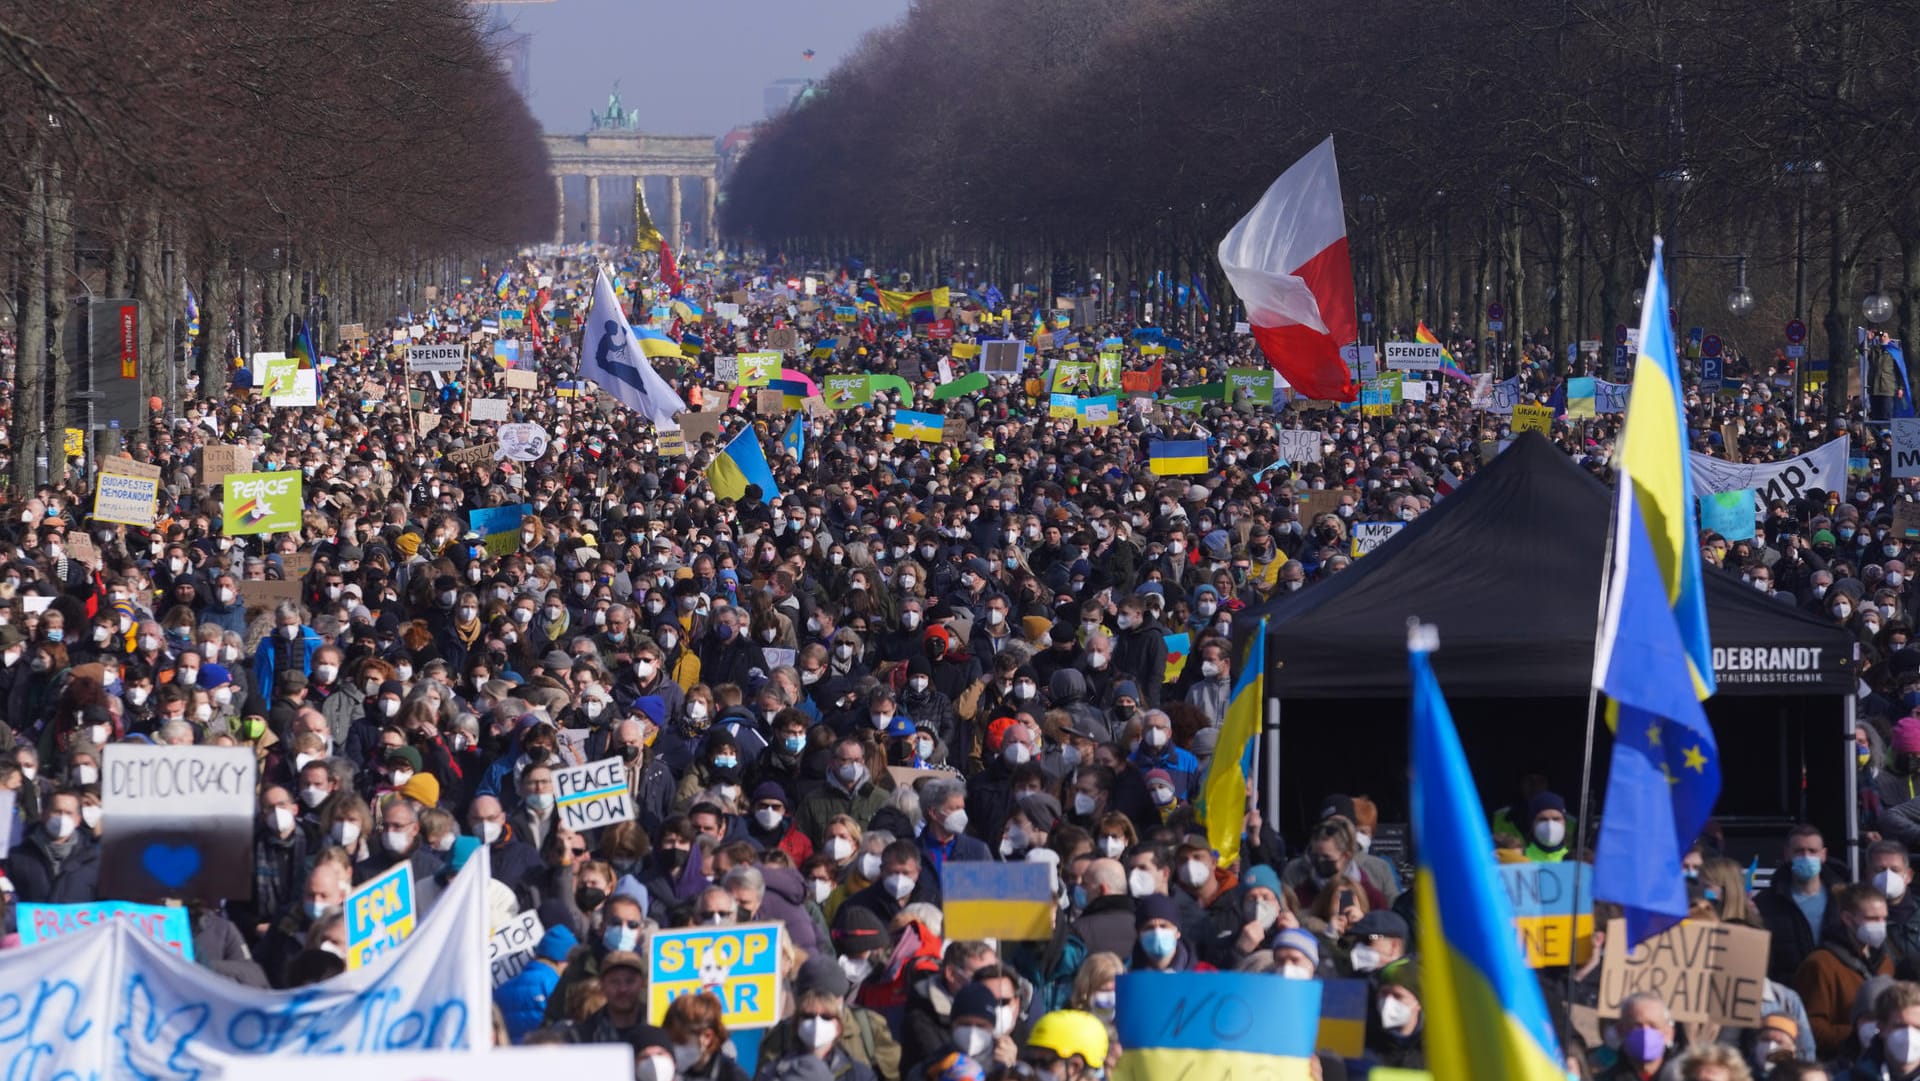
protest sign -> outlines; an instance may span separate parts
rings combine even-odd
[[[238,584],[242,600],[249,606],[270,607],[283,602],[298,602],[301,592],[301,583],[295,578],[278,579],[246,580]]]
[[[1920,476],[1920,418],[1893,418],[1891,422],[1893,451],[1886,474],[1892,477],[1911,477]]]
[[[1410,371],[1438,371],[1443,363],[1443,347],[1438,343],[1391,341],[1384,343],[1384,363],[1387,368]]]
[[[664,457],[685,457],[687,453],[686,440],[682,429],[659,429],[657,443],[657,452]]]
[[[407,366],[410,373],[459,372],[465,368],[467,361],[467,346],[463,343],[409,345],[407,352]]]
[[[873,398],[869,378],[866,374],[850,375],[827,375],[823,381],[823,397],[829,409],[838,410],[869,404]]]
[[[296,531],[301,527],[303,474],[298,469],[276,472],[231,474],[222,483],[222,532],[228,535],[246,535]]]
[[[345,907],[347,938],[346,966],[349,970],[363,968],[376,957],[397,947],[411,935],[417,921],[415,884],[410,861],[403,860],[386,871],[368,880],[347,896]]]
[[[696,413],[683,413],[675,418],[679,424],[689,447],[696,447],[703,435],[719,436],[722,417],[720,413],[704,411]]]
[[[1341,501],[1341,492],[1337,490],[1310,490],[1299,495],[1298,500],[1300,522],[1311,523],[1323,515],[1336,513]]]
[[[498,449],[494,457],[523,462],[536,461],[546,454],[550,441],[547,431],[538,423],[525,422],[502,425],[497,431]]]
[[[85,433],[82,429],[74,428],[64,428],[63,433],[63,455],[70,458],[85,456]]]
[[[625,766],[618,757],[610,757],[583,765],[553,771],[557,808],[560,824],[577,831],[597,828],[635,818],[635,807]]]
[[[648,936],[648,1020],[655,1025],[661,1023],[672,1000],[684,994],[706,991],[716,994],[723,1006],[722,1022],[730,1029],[754,1029],[771,1027],[782,1017],[780,955],[785,929],[779,922],[720,927],[715,926],[657,930]]]
[[[1116,1081],[1217,1078],[1223,1081],[1259,1078],[1265,1081],[1301,1081],[1310,1076],[1318,1034],[1324,988],[1320,981],[1277,978],[1271,973],[1209,972],[1135,972],[1118,976],[1114,1025],[1123,1053],[1114,1074]]]
[[[536,911],[525,911],[514,917],[492,934],[488,942],[488,961],[490,968],[492,986],[497,988],[525,968],[544,933],[544,928]]]
[[[1557,863],[1533,862],[1499,865],[1498,871],[1515,916],[1514,923],[1526,963],[1533,968],[1586,963],[1592,951],[1592,900],[1593,868],[1586,864],[1565,860]]]
[[[294,373],[291,389],[286,392],[270,395],[269,404],[275,408],[301,408],[318,406],[318,384],[316,371],[312,369],[301,369]]]
[[[1536,431],[1544,435],[1550,435],[1554,414],[1551,407],[1536,405],[1517,405],[1513,407],[1511,427],[1514,435],[1529,431]]]
[[[98,571],[103,564],[102,558],[91,537],[78,533],[69,533],[66,537],[68,557],[83,564],[93,570]]]
[[[964,417],[953,416],[946,418],[943,428],[942,437],[942,443],[955,444],[964,442],[968,433],[968,420]]]
[[[738,385],[739,373],[739,365],[737,356],[714,356],[713,365],[715,382],[721,386],[729,386]]]
[[[736,358],[738,366],[738,387],[766,387],[771,381],[780,377],[783,360],[779,353],[769,352],[742,353]]]
[[[1319,431],[1280,429],[1275,432],[1277,452],[1281,460],[1296,464],[1313,464],[1321,461],[1323,436]]]
[[[469,528],[480,536],[490,554],[500,556],[519,551],[521,542],[520,527],[525,519],[533,515],[531,503],[517,503],[511,505],[472,509],[468,513]]]
[[[487,463],[495,459],[500,446],[499,442],[487,442],[445,453],[446,460],[454,465]]]
[[[285,576],[289,578],[297,578],[305,575],[311,568],[313,560],[313,553],[309,552],[285,553],[280,557]]]
[[[505,388],[511,390],[539,390],[539,377],[536,371],[525,369],[509,369],[501,373],[501,385]]]
[[[979,358],[979,370],[994,378],[1012,378],[1018,375],[1023,364],[1024,343],[1016,340],[981,342],[983,348]]]
[[[92,516],[97,521],[147,527],[154,526],[159,486],[159,479],[124,476],[108,472],[103,470],[96,478],[96,490]]]
[[[251,447],[227,444],[210,444],[200,449],[200,480],[209,485],[217,483],[230,474],[252,472],[255,454]]]
[[[1226,393],[1229,401],[1245,400],[1258,404],[1272,404],[1275,374],[1271,368],[1228,368],[1226,372]]]
[[[344,342],[367,341],[368,335],[363,324],[355,323],[341,325],[338,330],[339,338]]]
[[[764,414],[782,413],[786,412],[785,403],[785,394],[782,390],[774,388],[757,390],[754,399],[755,411]]]
[[[460,1048],[463,1062],[486,1062],[491,1018],[485,951],[488,865],[483,852],[454,879],[412,941],[370,967],[293,990],[277,991],[224,979],[171,953],[126,920],[111,920],[95,930],[54,939],[32,949],[0,952],[0,999],[33,1006],[0,1034],[0,1059],[55,1077],[233,1078],[244,1065],[255,1079],[279,1081],[293,1063],[316,1063],[337,1079],[342,1056],[350,1052]]]
[[[1405,522],[1394,521],[1390,522],[1367,522],[1353,523],[1350,551],[1350,557],[1357,558],[1366,555],[1384,544],[1406,526]]]
[[[1624,919],[1613,919],[1607,926],[1608,948],[1603,956],[1599,1000],[1600,1017],[1620,1017],[1622,1000],[1642,990],[1659,995],[1675,1021],[1716,1023],[1736,1028],[1754,1028],[1761,1023],[1766,992],[1766,972],[1771,940],[1766,931],[1731,923],[1685,921],[1630,949],[1616,948],[1628,942]]]
[[[293,382],[299,370],[298,358],[288,358],[282,353],[257,353],[253,356],[257,384],[263,394],[272,395],[293,393],[294,388]]]
[[[1693,491],[1696,495],[1742,489],[1757,489],[1759,500],[1769,503],[1775,500],[1789,502],[1800,498],[1814,488],[1831,492],[1845,490],[1849,438],[1842,436],[1784,462],[1740,464],[1691,451],[1689,455]]]
[[[991,938],[1013,941],[1044,940],[1051,937],[1055,912],[1055,869],[1050,863],[1031,861],[949,861],[943,863],[940,874],[945,934],[951,940]]]
[[[16,915],[21,944],[28,946],[89,930],[115,919],[126,920],[142,935],[174,955],[190,962],[194,960],[191,926],[188,909],[182,906],[158,906],[119,901],[100,901],[66,904],[20,903]]]
[[[1719,534],[1729,543],[1753,539],[1755,535],[1755,493],[1747,490],[1737,490],[1729,492],[1705,494],[1699,497],[1699,526],[1703,531],[1710,530]]]
[[[1920,503],[1903,502],[1895,504],[1890,533],[1896,537],[1909,540],[1920,539]]]
[[[769,331],[767,337],[768,344],[779,353],[790,355],[798,354],[799,342],[798,332],[793,327],[776,327]]]
[[[1365,979],[1346,978],[1322,980],[1323,990],[1315,1049],[1333,1054],[1345,1059],[1360,1059],[1365,1051],[1365,1035],[1369,1013],[1370,987]]]
[[[508,420],[508,401],[503,398],[476,398],[471,401],[470,420],[478,422],[504,422]]]
[[[252,897],[254,799],[257,759],[251,747],[185,746],[112,743],[102,749],[102,813],[112,827],[103,833],[99,895],[112,897],[242,899]]]

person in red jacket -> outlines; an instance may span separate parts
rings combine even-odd
[[[1870,977],[1893,973],[1893,959],[1886,945],[1888,910],[1886,895],[1870,885],[1858,884],[1841,889],[1833,898],[1839,910],[1839,921],[1826,921],[1820,945],[1798,966],[1793,985],[1802,998],[1813,1030],[1817,1050],[1823,1061],[1841,1054],[1852,1034],[1851,1011],[1860,988]]]

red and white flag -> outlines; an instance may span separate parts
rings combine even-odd
[[[1357,339],[1354,287],[1333,143],[1331,136],[1283,173],[1222,241],[1217,253],[1224,272],[1246,306],[1252,334],[1270,362],[1304,398],[1355,401],[1360,393],[1340,350]]]

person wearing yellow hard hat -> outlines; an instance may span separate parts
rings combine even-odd
[[[1056,1010],[1045,1015],[1034,1025],[1019,1056],[1020,1061],[1032,1068],[1037,1081],[1081,1081],[1106,1065],[1108,1050],[1108,1031],[1104,1023],[1092,1013],[1078,1010]]]

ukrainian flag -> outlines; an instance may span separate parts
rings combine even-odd
[[[697,357],[705,348],[704,336],[694,331],[688,330],[682,334],[680,345],[680,352],[686,356]]]
[[[1201,475],[1209,472],[1209,453],[1207,440],[1202,439],[1185,440],[1155,440],[1150,443],[1150,469],[1156,476]]]
[[[1512,907],[1497,874],[1491,837],[1458,734],[1427,656],[1439,643],[1432,627],[1417,627],[1408,636],[1412,687],[1412,823],[1419,866],[1415,879],[1417,919],[1421,940],[1425,1042],[1428,1067],[1435,1078],[1477,1078],[1504,1081],[1565,1081],[1564,1061],[1535,976],[1525,965],[1513,927]]]
[[[1717,745],[1699,700],[1714,689],[1695,546],[1690,541],[1697,533],[1677,396],[1679,387],[1659,242],[1657,238],[1641,328],[1642,351],[1623,437],[1615,459],[1618,476],[1610,579],[1596,655],[1595,686],[1607,695],[1615,736],[1595,866],[1595,897],[1622,905],[1630,947],[1684,919],[1689,907],[1679,861],[1706,822],[1721,787]]]
[[[747,486],[752,483],[760,488],[763,500],[781,495],[757,435],[752,427],[748,426],[732,439],[706,468],[705,475],[717,498],[739,500],[745,498]]]
[[[1709,641],[1691,483],[1682,388],[1669,313],[1669,294],[1663,268],[1662,241],[1656,237],[1642,308],[1639,345],[1630,409],[1612,463],[1622,480],[1631,474],[1636,500],[1691,669],[1697,697],[1703,700],[1716,691]]]
[[[1261,726],[1264,703],[1264,644],[1268,621],[1263,617],[1258,631],[1248,643],[1218,737],[1216,749],[1202,783],[1196,810],[1204,823],[1210,847],[1214,849],[1222,866],[1238,860],[1245,823],[1247,788],[1255,742]]]
[[[781,390],[783,397],[783,408],[790,410],[801,409],[807,396],[806,384],[797,380],[775,379],[767,382],[767,388]]]
[[[670,310],[684,322],[701,322],[704,318],[704,309],[696,303],[681,297],[670,304]]]
[[[810,359],[825,361],[831,361],[836,351],[845,343],[843,338],[828,338],[822,340],[813,347],[809,354]]]
[[[1311,1077],[1323,987],[1318,980],[1288,980],[1269,973],[1192,972],[1132,972],[1117,977],[1115,1027],[1123,1051],[1112,1081],[1161,1081],[1172,1078],[1249,1078],[1264,1081],[1306,1081]],[[1490,1076],[1481,1072],[1456,1076]],[[1436,1078],[1454,1076],[1435,1071]]]
[[[683,355],[679,343],[675,342],[669,335],[657,329],[645,325],[632,328],[634,341],[642,355],[649,358],[661,358],[665,357],[678,358]]]
[[[897,410],[894,415],[893,436],[897,439],[908,439],[934,443],[942,442],[945,420],[941,414],[903,410]]]

